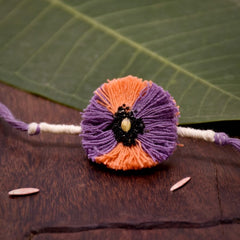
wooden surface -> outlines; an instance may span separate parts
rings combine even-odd
[[[179,139],[184,144],[184,148],[178,148],[169,160],[155,168],[141,171],[116,172],[90,162],[86,157],[81,145],[81,139],[77,136],[63,136],[48,134],[30,137],[24,133],[13,129],[0,119],[0,239],[26,239],[43,240],[68,239],[72,240],[81,239],[184,239],[239,239],[240,231],[240,153],[229,146],[220,147],[210,143],[188,139]],[[0,83],[0,100],[10,108],[16,117],[27,122],[38,121],[44,121],[52,123],[78,124],[80,120],[79,112],[21,91]],[[8,191],[20,187],[33,187],[40,188],[40,193],[31,196],[21,197],[8,197]],[[170,187],[179,180],[187,176],[192,176],[191,181],[184,187],[173,193],[169,191]]]

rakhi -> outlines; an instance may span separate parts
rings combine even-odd
[[[217,133],[211,130],[200,130],[178,126],[178,119],[180,115],[179,108],[171,95],[161,87],[151,81],[143,80],[133,76],[129,76],[122,78],[114,79],[105,83],[96,90],[89,104],[82,114],[82,121],[80,126],[70,125],[59,125],[44,123],[32,123],[28,124],[16,119],[6,106],[0,103],[0,116],[14,128],[27,132],[30,136],[39,134],[44,132],[70,134],[76,134],[82,137],[82,144],[89,159],[100,164],[104,164],[108,167],[117,170],[126,170],[148,168],[153,167],[165,160],[171,155],[178,145],[178,136],[196,138],[222,145],[230,144],[240,151],[240,139],[231,138],[226,134],[221,132]]]

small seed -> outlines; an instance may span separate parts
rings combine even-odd
[[[40,190],[36,188],[18,188],[20,189],[15,189],[10,191],[9,193],[8,191],[8,195],[13,196],[20,196],[33,194],[39,192]]]
[[[185,177],[187,178],[183,178],[183,179],[179,181],[170,188],[170,191],[174,191],[178,189],[184,185],[189,181],[190,181],[191,177]]]
[[[124,118],[121,123],[121,127],[124,132],[128,132],[131,128],[131,122],[129,118]]]

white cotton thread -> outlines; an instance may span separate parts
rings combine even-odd
[[[45,132],[46,133],[65,134],[77,135],[81,133],[82,129],[81,126],[70,125],[60,124],[50,124],[43,122],[38,124],[33,122],[28,125],[28,134],[30,135],[34,135],[41,132],[41,133]]]
[[[38,125],[37,123],[33,122],[29,124],[28,123],[28,128],[27,133],[28,131],[28,135],[35,135],[37,131]]]
[[[215,140],[214,135],[215,137],[215,132],[211,130],[199,130],[191,128],[179,127],[177,127],[177,132],[178,136],[184,137],[188,137],[197,139],[201,139],[210,142],[214,142]]]

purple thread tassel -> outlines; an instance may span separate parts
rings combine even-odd
[[[0,118],[2,118],[13,127],[19,130],[26,131],[28,130],[28,124],[25,123],[21,121],[16,119],[11,112],[4,104],[0,103]]]
[[[214,137],[215,141],[216,144],[223,145],[231,145],[237,149],[239,152],[240,150],[240,139],[235,138],[231,138],[226,134],[222,132],[218,133],[216,133]]]

